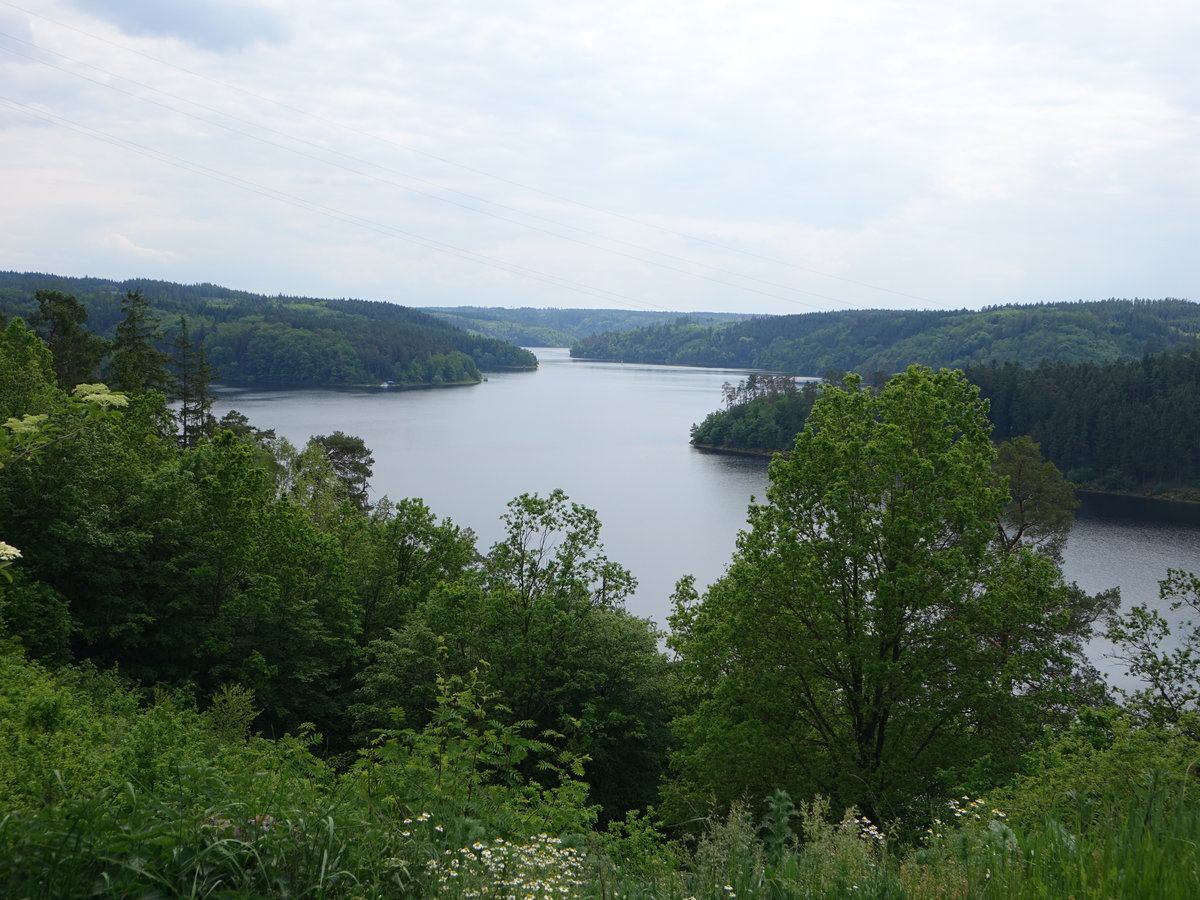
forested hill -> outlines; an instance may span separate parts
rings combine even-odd
[[[1047,362],[1031,368],[1010,364],[966,367],[965,376],[988,402],[994,440],[1001,441],[1027,435],[1040,444],[1043,453],[1073,481],[1089,489],[1144,492],[1164,496],[1200,498],[1200,348],[1185,352],[1150,354],[1138,360],[1119,360],[1108,364]],[[819,393],[815,381],[800,386],[786,376],[754,376],[726,390],[726,407],[712,413],[692,429],[692,443],[700,447],[740,452],[765,453],[790,450]]]
[[[894,373],[914,363],[953,368],[996,362],[1032,366],[1044,360],[1077,363],[1139,358],[1148,353],[1194,347],[1200,330],[1200,304],[1184,300],[1109,300],[1104,301],[1002,306],[976,311],[849,310],[774,317],[761,317],[725,325],[673,323],[579,339],[570,350],[574,357],[647,363],[758,368],[802,375],[823,375],[831,370]]]
[[[478,382],[482,371],[536,368],[536,358],[529,352],[499,340],[468,333],[420,311],[390,303],[364,300],[266,296],[209,284],[186,285],[143,279],[116,281],[94,278],[74,278],[36,273],[0,272],[0,312],[27,318],[36,310],[35,294],[39,290],[55,290],[75,296],[88,311],[87,327],[103,336],[111,336],[122,315],[120,307],[128,291],[140,290],[151,303],[165,330],[171,330],[184,315],[192,338],[200,340],[224,383],[261,386],[345,386],[389,382],[417,386]]]
[[[687,322],[693,324],[722,324],[745,319],[745,315],[730,313],[694,312],[681,315],[674,312],[638,311],[614,309],[502,308],[472,307],[426,307],[420,309],[465,330],[506,341],[524,347],[568,347],[581,338],[604,332],[621,331],[668,323]]]

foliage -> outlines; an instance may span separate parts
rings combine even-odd
[[[110,334],[123,321],[128,330],[130,293],[147,298],[146,318],[187,316],[191,332],[226,383],[267,387],[376,385],[389,381],[401,386],[420,387],[478,383],[481,370],[524,370],[537,368],[533,354],[505,342],[468,333],[430,315],[391,303],[369,301],[268,297],[207,284],[185,285],[140,279],[117,282],[92,278],[64,278],[39,273],[0,273],[0,311],[27,317],[35,310],[33,299],[37,290],[71,291],[86,306],[99,334]]]
[[[993,450],[984,406],[960,373],[911,368],[877,393],[863,390],[857,377],[824,388],[790,457],[773,459],[767,505],[753,506],[731,567],[702,599],[680,593],[670,637],[693,691],[694,706],[677,722],[682,747],[676,757],[675,803],[685,804],[710,794],[727,804],[749,790],[761,796],[779,785],[798,797],[822,793],[841,806],[858,806],[872,818],[906,816],[968,774],[997,778],[1012,767],[1045,717],[1068,696],[1073,661],[1081,656],[1077,631],[1070,630],[1073,598],[1052,561],[1027,549],[1000,553],[991,538],[1005,498],[992,476]]]
[[[0,333],[0,422],[28,415],[42,414],[62,398],[63,392],[57,386],[52,355],[44,343],[20,318],[13,318]]]
[[[1061,564],[1063,552],[1078,502],[1075,498],[1075,486],[1065,479],[1057,467],[1043,457],[1039,445],[1025,434],[998,444],[995,466],[996,479],[1007,489],[1008,503],[996,523],[997,539],[1002,549],[1009,552],[1023,546],[1032,548]]]
[[[458,306],[454,307],[425,307],[420,310],[465,330],[525,347],[567,347],[579,338],[605,332],[626,330],[680,319],[679,313],[606,309],[507,308]],[[683,318],[691,322],[704,323],[735,321],[746,317],[731,313],[688,313]]]
[[[354,711],[361,723],[378,722],[384,710],[403,708],[406,724],[424,725],[437,665],[462,678],[486,659],[486,683],[502,697],[511,721],[527,722],[530,734],[559,733],[576,752],[586,757],[592,801],[600,804],[607,819],[653,801],[669,738],[667,727],[671,699],[666,660],[657,647],[657,633],[650,622],[632,616],[620,606],[633,584],[632,575],[604,555],[595,511],[571,502],[560,490],[545,497],[525,494],[511,502],[505,518],[507,536],[490,550],[478,575],[430,589],[397,626],[371,645]],[[546,779],[535,755],[523,763],[523,776],[533,783]]]
[[[373,473],[374,458],[362,439],[356,436],[347,435],[340,430],[328,435],[316,435],[310,441],[329,463],[341,484],[345,499],[362,511],[368,508],[369,479]]]
[[[1145,684],[1143,688],[1125,693],[1129,703],[1152,722],[1177,727],[1195,739],[1200,739],[1200,646],[1200,624],[1193,619],[1184,619],[1173,629],[1159,611],[1140,603],[1111,621],[1105,636],[1116,645],[1115,657],[1127,663],[1129,675]],[[1167,578],[1160,582],[1160,600],[1174,612],[1185,610],[1190,614],[1200,613],[1200,576],[1180,570],[1169,570]]]
[[[178,424],[179,442],[185,448],[194,447],[201,436],[212,436],[217,423],[211,413],[215,398],[211,388],[218,374],[210,364],[202,344],[193,341],[190,335],[187,319],[180,315],[178,330],[172,342],[173,355],[172,360],[175,378],[171,397],[178,405],[175,415]]]
[[[1112,598],[1090,598],[1061,582],[1055,560],[1072,508],[1069,485],[1028,440],[992,449],[978,396],[957,374],[913,369],[874,394],[854,380],[821,389],[791,460],[775,462],[767,505],[756,507],[728,574],[701,599],[687,578],[680,583],[671,662],[653,625],[623,609],[633,576],[605,554],[597,515],[559,492],[516,497],[504,515],[505,537],[481,556],[472,534],[413,500],[366,502],[372,455],[359,438],[336,431],[298,449],[236,416],[180,447],[162,395],[86,382],[61,391],[47,346],[15,319],[0,335],[0,524],[0,610],[0,894],[7,896],[518,896],[589,897],[1195,896],[1200,879],[1193,629],[1174,653],[1156,646],[1166,623],[1136,609],[1113,625],[1148,688],[1108,707],[1079,665],[1079,646]],[[1195,608],[1196,576],[1170,572],[1163,598]],[[672,743],[671,714],[681,737],[664,813],[653,807]],[[754,393],[790,395],[790,379],[755,380]],[[946,799],[982,787],[1005,817],[979,799]]]
[[[1000,306],[981,310],[850,310],[754,318],[729,324],[705,325],[684,321],[596,335],[578,340],[571,348],[572,356],[633,362],[752,368],[814,376],[833,371],[855,371],[865,376],[878,371],[888,376],[912,364],[960,368],[996,362],[1032,366],[1044,360],[1100,364],[1175,348],[1192,349],[1200,326],[1200,305],[1182,300],[1112,300],[1107,301]]]
[[[173,385],[168,369],[169,355],[160,349],[164,335],[148,300],[140,290],[126,290],[126,298],[121,307],[124,318],[116,325],[108,376],[116,389],[134,394],[152,390],[168,393]]]
[[[817,382],[806,382],[799,390],[760,390],[756,381],[752,386],[748,380],[726,391],[726,408],[710,414],[699,424],[692,428],[691,441],[695,446],[772,453],[789,448],[806,420],[819,393]]]
[[[84,327],[89,315],[75,297],[55,290],[38,290],[35,295],[37,310],[30,318],[30,323],[45,340],[53,356],[53,363],[59,387],[69,391],[78,384],[92,379],[98,374],[99,364],[108,350],[109,343]]]
[[[1039,444],[1045,456],[1077,482],[1103,490],[1195,491],[1200,482],[1200,454],[1197,445],[1200,426],[1200,353],[1191,342],[1186,352],[1158,353],[1133,360],[1121,360],[1102,365],[1090,361],[1045,363],[1029,370],[1012,365],[971,367],[966,375],[989,401],[998,439],[1026,434]]]

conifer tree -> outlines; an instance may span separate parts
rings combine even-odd
[[[117,325],[109,371],[109,385],[114,389],[136,394],[154,390],[167,393],[172,383],[167,366],[171,356],[157,348],[164,336],[142,291],[129,289],[121,308],[125,318]]]
[[[176,381],[173,399],[179,404],[176,414],[179,444],[183,447],[194,447],[200,437],[213,433],[216,423],[211,411],[215,398],[210,387],[217,374],[208,361],[202,343],[191,339],[186,318],[180,315],[179,329],[172,343]]]

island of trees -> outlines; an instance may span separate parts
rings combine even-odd
[[[1027,437],[996,447],[980,392],[961,372],[913,366],[873,387],[854,375],[820,388],[787,457],[778,456],[725,575],[703,593],[681,579],[664,651],[656,627],[624,610],[633,576],[604,552],[597,515],[558,492],[516,497],[504,512],[504,537],[489,548],[415,499],[371,498],[371,451],[350,434],[319,435],[300,448],[240,420],[197,434],[161,394],[164,360],[138,349],[135,305],[125,296],[119,390],[93,380],[69,385],[77,342],[47,341],[16,317],[0,333],[0,886],[3,896],[624,897],[1194,897],[1200,884],[1198,633],[1185,626],[1168,646],[1163,616],[1064,583],[1058,562],[1073,507],[1071,487]],[[1112,693],[1082,655],[1085,640],[1104,631],[1146,687]],[[1200,578],[1165,571],[1164,599],[1200,609]]]

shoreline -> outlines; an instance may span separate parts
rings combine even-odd
[[[1103,497],[1132,498],[1151,502],[1200,506],[1200,487],[1196,488],[1183,489],[1178,493],[1155,493],[1132,491],[1117,491],[1076,485],[1076,493]],[[691,446],[700,452],[768,460],[779,454],[785,457],[789,456],[789,451],[772,451],[726,447],[704,444],[691,443]]]

